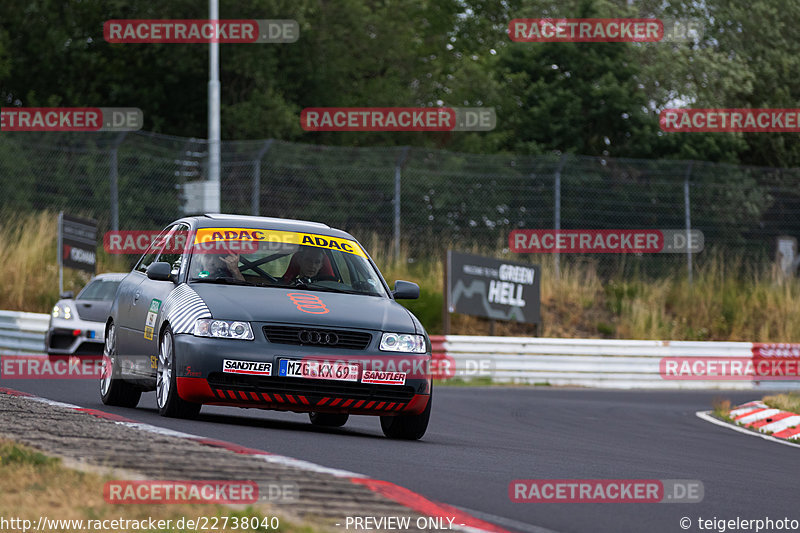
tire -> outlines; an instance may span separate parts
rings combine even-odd
[[[341,427],[349,420],[349,414],[309,412],[309,418],[312,424],[316,426],[329,427]]]
[[[188,402],[180,398],[177,391],[176,370],[173,336],[168,325],[161,338],[157,366],[156,398],[160,416],[182,418],[194,418],[199,414],[202,404]]]
[[[421,414],[413,415],[380,416],[382,430],[385,436],[392,439],[407,440],[418,440],[422,438],[426,432],[430,418],[432,402],[432,387],[431,392],[426,408]]]
[[[103,366],[104,374],[100,381],[100,392],[102,402],[107,405],[135,408],[138,405],[142,391],[122,379],[117,355],[116,334],[115,326],[112,322],[107,329],[105,338]]]

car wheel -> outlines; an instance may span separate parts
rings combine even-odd
[[[137,407],[142,391],[122,379],[117,355],[116,336],[115,326],[112,322],[109,326],[105,336],[103,366],[103,375],[100,382],[101,401],[106,405],[129,407]]]
[[[309,412],[309,418],[312,424],[316,426],[333,427],[341,427],[349,420],[349,414],[327,413]]]
[[[381,416],[381,427],[385,436],[392,439],[413,440],[419,440],[425,433],[427,429],[431,412],[432,400],[432,387],[431,392],[426,408],[421,414],[413,415]]]
[[[176,378],[176,369],[173,336],[168,326],[161,337],[157,366],[157,373],[156,396],[160,415],[177,418],[191,418],[196,416],[200,411],[202,404],[188,402],[180,398],[177,391]]]

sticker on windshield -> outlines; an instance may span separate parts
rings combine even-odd
[[[144,332],[144,338],[148,340],[152,340],[158,312],[161,306],[161,301],[157,299],[152,299],[146,318]]]
[[[204,245],[218,241],[261,242],[284,244],[292,244],[316,247],[339,251],[356,255],[366,258],[366,254],[361,248],[359,244],[352,240],[322,235],[286,231],[254,229],[250,228],[201,228],[196,231],[194,244],[196,249],[202,250]]]

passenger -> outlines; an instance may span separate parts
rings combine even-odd
[[[301,247],[299,251],[294,254],[286,271],[282,279],[283,282],[289,284],[303,284],[312,283],[322,280],[335,280],[330,264],[325,255],[322,249],[314,247]]]

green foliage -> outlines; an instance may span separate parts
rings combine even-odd
[[[50,457],[27,447],[8,442],[0,445],[0,465],[17,464],[27,464],[37,466],[47,466],[59,463],[59,458]]]
[[[800,4],[762,0],[747,3],[713,2],[594,0],[512,0],[497,3],[467,0],[372,2],[295,0],[222,2],[220,18],[296,19],[300,25],[301,37],[295,44],[269,45],[220,44],[223,136],[228,139],[259,139],[270,138],[332,145],[445,147],[458,152],[540,154],[555,151],[586,155],[690,159],[784,166],[800,166],[800,148],[790,134],[666,134],[658,128],[657,112],[666,106],[685,105],[700,107],[793,107],[800,97],[800,30],[791,22],[800,16]],[[157,3],[141,0],[33,0],[4,12],[0,25],[0,99],[6,105],[39,106],[130,106],[144,109],[145,129],[174,135],[203,136],[206,130],[207,46],[195,44],[108,44],[102,36],[103,22],[110,19],[206,18],[208,5],[187,0]],[[485,133],[311,133],[300,130],[299,112],[310,106],[437,106],[494,106],[499,117],[496,131]],[[508,22],[516,17],[625,17],[696,18],[704,25],[704,35],[693,42],[626,43],[514,43],[506,35]]]
[[[429,334],[442,334],[442,321],[443,295],[441,291],[427,286],[421,286],[420,291],[420,297],[415,300],[399,300],[399,302],[407,308],[419,319],[426,329]]]

